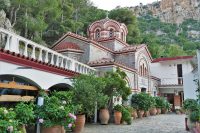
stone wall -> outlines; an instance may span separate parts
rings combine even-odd
[[[152,13],[153,16],[158,17],[159,17],[162,22],[173,23],[179,24],[183,22],[185,19],[189,19],[200,20],[200,1],[198,0],[160,0],[162,1],[151,3],[153,4],[143,5],[142,4],[139,6],[129,8],[134,12],[134,13],[136,16],[140,16],[144,15],[148,13]]]

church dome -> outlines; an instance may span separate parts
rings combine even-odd
[[[107,18],[96,21],[91,24],[88,28],[88,35],[90,39],[95,40],[99,40],[103,38],[105,39],[106,38],[111,38],[115,37],[125,42],[126,42],[126,37],[128,33],[128,30],[125,24],[121,23],[118,22],[112,19],[109,19],[107,16]]]

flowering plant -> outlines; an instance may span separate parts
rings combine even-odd
[[[17,120],[16,119],[16,115],[12,108],[11,109],[7,109],[3,107],[1,108],[0,109],[0,129],[1,133],[8,133],[8,132],[12,133],[10,132],[15,133],[20,133],[20,131],[18,129],[18,124],[19,124]]]
[[[44,103],[44,105],[40,107],[36,107],[36,115],[39,117],[38,122],[45,126],[45,127],[49,127],[59,125],[64,126],[65,128],[69,127],[70,128],[72,127],[74,122],[76,118],[77,117],[72,114],[74,113],[76,109],[75,106],[72,105],[72,99],[73,93],[71,92],[61,91],[59,92],[54,92],[49,96],[45,96]]]

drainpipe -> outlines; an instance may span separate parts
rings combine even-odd
[[[198,85],[200,82],[200,49],[198,49],[197,51],[197,55],[198,69]],[[199,104],[200,104],[200,100],[198,99]],[[199,93],[200,93],[200,92],[196,92]]]

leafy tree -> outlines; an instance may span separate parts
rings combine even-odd
[[[94,112],[96,104],[96,102],[99,108],[103,106],[105,106],[108,97],[103,93],[103,89],[105,86],[106,85],[104,80],[101,78],[94,75],[80,75],[74,79],[73,85],[74,99],[75,104],[77,104],[81,106],[81,108],[79,111],[79,113],[85,113],[89,115],[92,115]]]
[[[117,69],[115,72],[106,72],[104,78],[104,80],[106,84],[104,90],[104,94],[106,94],[109,98],[109,104],[108,104],[110,108],[112,108],[112,104],[113,100],[112,102],[113,96],[119,97],[120,96],[121,96],[123,100],[129,100],[127,99],[130,94],[131,94],[131,90],[127,85],[126,80],[125,82],[126,74],[126,73],[122,71],[118,68]]]

